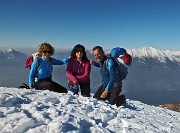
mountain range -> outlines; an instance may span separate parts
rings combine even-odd
[[[159,50],[151,47],[143,47],[141,48],[127,49],[127,52],[132,55],[133,59],[133,64],[129,67],[129,71],[127,79],[123,81],[123,86],[122,91],[128,98],[141,101],[150,104],[161,104],[171,102],[180,101],[179,95],[180,89],[180,82],[179,84],[180,78],[180,68],[179,70],[180,64],[180,51],[163,50]],[[11,87],[16,87],[23,82],[27,83],[29,70],[23,68],[24,62],[27,57],[26,53],[22,53],[13,49],[7,50],[0,50],[0,71],[0,80],[0,86]],[[66,65],[55,67],[53,75],[55,80],[63,85],[67,87],[67,78],[65,78],[65,73]],[[100,84],[101,80],[100,74],[98,69],[92,66],[91,81],[92,93],[94,93]],[[56,50],[54,57],[59,58],[57,59],[62,59],[70,55],[70,51],[69,49],[64,52]],[[89,59],[94,59],[91,51],[87,49],[87,55]],[[111,51],[107,48],[104,52],[108,53]]]

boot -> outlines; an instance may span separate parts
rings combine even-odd
[[[123,106],[121,105],[126,106],[126,100],[125,95],[121,95],[117,98],[116,102],[116,106]]]

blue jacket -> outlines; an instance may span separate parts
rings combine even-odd
[[[40,57],[39,60],[40,60],[40,64],[39,68],[36,67],[38,67],[37,59],[34,60],[31,66],[31,68],[29,76],[29,86],[34,87],[34,80],[36,76],[38,79],[42,79],[46,78],[51,77],[53,69],[53,66],[51,65],[62,65],[68,62],[69,60],[69,58],[66,58],[62,60],[58,60],[54,58],[50,57],[49,59],[46,59],[42,57]],[[36,70],[38,69],[38,71]]]
[[[115,62],[110,58],[109,60],[108,58],[108,62],[106,61],[107,59],[106,55],[103,60],[101,62],[97,63],[95,63],[95,66],[100,67],[100,71],[102,78],[102,83],[106,85],[107,85],[105,89],[107,91],[108,91],[113,87],[115,82],[121,82],[119,79],[118,73],[117,71]]]

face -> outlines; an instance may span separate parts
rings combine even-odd
[[[93,51],[93,54],[96,60],[100,62],[102,59],[103,61],[104,55],[103,51],[100,50],[100,49],[97,49]]]
[[[77,52],[76,50],[76,58],[81,59],[83,55],[84,52],[82,50],[78,50]]]
[[[42,53],[42,57],[46,59],[47,59],[52,55],[52,51],[49,49],[47,48],[43,50]]]

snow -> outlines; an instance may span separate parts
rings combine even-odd
[[[134,101],[127,98],[127,106],[125,107],[121,106],[117,108],[115,105],[111,105],[106,102],[100,101],[95,99],[91,97],[89,98],[80,96],[75,96],[70,92],[66,94],[51,92],[47,90],[43,91],[0,87],[0,132],[3,133],[58,133],[62,132],[85,133],[110,133],[114,132],[119,133],[156,133],[154,132],[163,133],[180,133],[180,113],[172,111],[162,108],[154,106],[147,105],[138,101]]]
[[[128,53],[129,53],[134,57],[142,58],[143,57],[151,58],[155,58],[159,60],[161,62],[166,62],[166,59],[168,59],[172,61],[180,62],[180,51],[163,50],[160,50],[150,47],[143,47],[141,48],[127,49]]]
[[[161,50],[151,47],[145,46],[147,47],[136,48],[130,49],[126,48],[127,52],[133,56],[133,57],[144,58],[144,57],[149,58],[154,58],[158,60],[163,63],[165,63],[168,58],[171,62],[172,61],[180,62],[180,51],[170,50]],[[6,58],[6,56],[10,58],[12,58],[11,56],[15,57],[13,58],[18,58],[18,57],[17,53],[21,53],[17,51],[12,49],[7,49],[9,50],[0,50],[0,56],[5,56]],[[65,52],[71,51],[69,50],[72,48],[61,48],[61,50]],[[105,53],[110,53],[111,49],[105,49]],[[90,53],[92,54],[92,52],[90,49]],[[56,48],[59,49],[60,49],[60,48]]]

